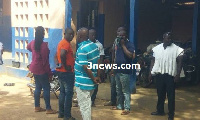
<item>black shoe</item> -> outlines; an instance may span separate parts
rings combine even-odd
[[[157,112],[152,112],[151,115],[155,115],[162,116],[166,114],[163,112],[159,113],[161,112],[155,111]]]
[[[59,118],[64,118],[64,115],[59,114],[58,117]]]
[[[68,118],[64,117],[64,119],[62,120],[76,120],[76,119],[72,117]]]
[[[91,107],[92,105],[92,107],[96,107],[95,103],[92,103]]]
[[[168,120],[174,120],[174,117],[168,117]]]

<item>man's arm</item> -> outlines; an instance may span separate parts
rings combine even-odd
[[[174,79],[175,83],[176,82],[180,79],[180,75],[182,68],[182,63],[183,55],[180,55],[182,56],[178,56],[176,59],[177,65],[177,74]]]
[[[124,44],[123,43],[122,47],[125,54],[128,58],[132,58],[133,57],[133,53],[130,52]]]
[[[67,66],[66,63],[67,57],[66,59],[67,50],[61,49],[60,58],[61,56],[61,63],[64,67],[66,71],[71,71],[71,66]]]
[[[123,40],[120,40],[120,43],[126,56],[129,58],[132,58],[133,57],[133,53],[129,51],[125,45],[125,40],[121,39]]]
[[[152,77],[151,72],[155,62],[155,58],[154,56],[151,60],[151,63],[149,73],[149,77],[148,78],[151,83],[152,81]]]

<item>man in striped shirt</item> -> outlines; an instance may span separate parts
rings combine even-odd
[[[82,28],[78,30],[77,35],[78,48],[76,53],[75,70],[75,83],[78,101],[83,120],[91,120],[91,95],[93,91],[95,88],[95,84],[99,84],[97,83],[101,80],[100,79],[98,76],[97,78],[98,74],[97,69],[88,69],[88,65],[90,61],[93,64],[98,64],[99,55],[99,51],[98,48],[95,43],[94,43],[89,40],[88,39],[88,29],[86,28]]]

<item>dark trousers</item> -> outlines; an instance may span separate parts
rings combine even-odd
[[[49,79],[47,74],[39,75],[35,75],[34,73],[34,77],[36,86],[34,93],[35,107],[40,107],[40,96],[42,88],[44,92],[43,91],[44,100],[46,105],[46,109],[48,110],[51,109],[50,102],[50,86]]]
[[[175,86],[174,77],[167,74],[159,74],[155,76],[157,77],[156,78],[157,94],[158,95],[157,110],[158,112],[163,113],[164,111],[164,103],[166,98],[166,94],[167,92],[168,103],[169,117],[174,117],[175,105]]]
[[[117,97],[116,84],[115,76],[113,75],[109,75],[110,82],[111,92],[111,101],[112,105],[116,105],[117,101]]]
[[[94,91],[91,97],[92,104],[94,104],[98,90],[98,85],[94,85],[97,87],[94,89]]]
[[[60,87],[59,103],[59,113],[60,115],[64,115],[66,118],[70,118],[71,117],[71,113],[72,101],[73,93],[74,81],[75,81],[74,77],[74,73],[64,72],[58,72],[58,75]]]

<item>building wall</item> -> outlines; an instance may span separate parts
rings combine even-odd
[[[12,42],[11,38],[12,40],[11,21],[11,0],[2,0],[3,2],[3,7],[2,16],[0,18],[1,19],[0,22],[0,43],[1,41],[4,45],[4,49],[7,51],[11,52],[12,50]]]
[[[192,35],[193,19],[193,12],[195,11],[191,10],[174,10],[173,13],[173,23],[172,28],[174,35],[174,40],[185,42],[189,40],[191,41],[192,39]]]
[[[125,0],[105,0],[104,3],[104,8],[105,20],[105,24],[104,28],[105,26],[104,37],[104,47],[107,47],[111,45],[112,43],[113,45],[114,40],[116,37],[116,33],[117,29],[119,26],[124,24],[124,18],[125,18],[124,14]]]
[[[75,33],[74,38],[71,42],[71,44],[73,49],[74,55],[76,51],[76,37],[77,33],[76,35],[77,29],[77,13],[79,10],[79,0],[71,0],[72,10],[72,17],[71,26]]]
[[[11,23],[12,21],[12,54],[15,61],[19,61],[21,64],[21,68],[25,68],[28,63],[29,65],[32,59],[31,52],[29,52],[26,48],[29,42],[30,43],[33,39],[34,41],[35,28],[38,26],[43,26],[45,29],[45,36],[44,41],[48,43],[48,46],[50,50],[50,56],[49,54],[50,64],[51,68],[55,69],[54,58],[56,51],[57,45],[62,38],[63,34],[63,31],[65,23],[65,1],[61,0],[37,0],[31,1],[23,0],[17,1],[19,0],[12,0],[11,4],[12,18]]]
[[[157,39],[161,37],[163,33],[164,32],[169,30],[171,26],[171,16],[169,8],[166,4],[162,4],[161,2],[149,0],[141,0],[139,1],[138,20],[138,48],[144,51],[146,51],[147,46],[152,43],[154,43]]]
[[[155,42],[158,38],[162,38],[163,33],[167,31],[172,31],[174,36],[174,40],[183,41],[183,42],[188,40],[192,38],[192,32],[193,14],[193,10],[174,10],[170,8],[168,4],[162,4],[161,2],[149,0],[141,0],[139,1],[138,20],[138,48],[142,50],[142,51],[146,51],[147,46],[150,44]]]

